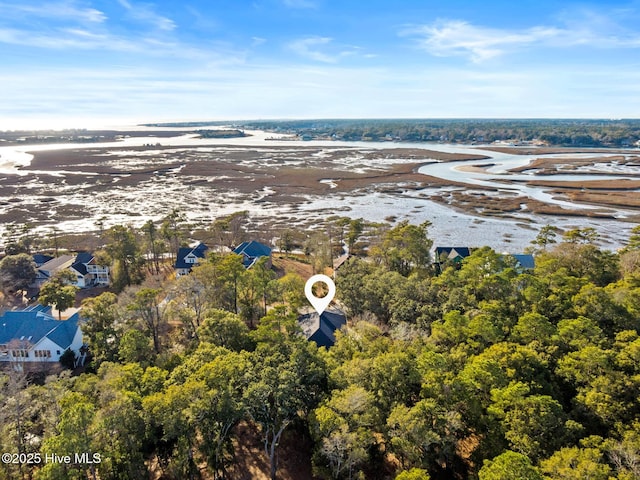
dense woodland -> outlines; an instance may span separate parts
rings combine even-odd
[[[427,223],[366,226],[358,220],[336,220],[328,245],[338,240],[357,253],[336,272],[337,296],[350,321],[330,350],[320,349],[299,334],[296,310],[305,303],[302,278],[293,273],[277,276],[262,263],[246,271],[237,255],[214,252],[188,276],[170,282],[154,278],[153,234],[119,226],[104,231],[105,253],[114,263],[117,283],[114,290],[83,301],[84,331],[93,358],[84,373],[43,378],[6,369],[2,377],[0,409],[1,451],[70,454],[77,452],[101,453],[101,463],[92,465],[0,465],[1,479],[231,479],[250,478],[239,466],[240,431],[248,425],[259,433],[272,478],[278,478],[284,460],[279,456],[283,443],[298,445],[318,479],[520,479],[627,480],[640,479],[640,228],[634,229],[626,247],[618,253],[600,249],[593,229],[577,229],[561,234],[545,226],[530,247],[536,258],[535,271],[519,269],[511,257],[480,247],[460,264],[444,264],[439,272],[434,269]],[[296,251],[305,233],[289,231],[280,238],[282,252]],[[322,270],[321,254],[309,251],[297,258],[313,263],[316,271]],[[22,254],[14,253],[0,263],[5,288],[12,260]],[[315,233],[313,245],[323,244]]]
[[[351,141],[378,141],[389,140],[413,142],[438,142],[471,144],[476,143],[489,143],[497,141],[514,142],[537,142],[551,146],[584,147],[634,147],[640,139],[640,120],[626,119],[622,120],[552,119],[392,119],[334,120],[251,121],[238,123],[244,128],[250,128],[283,133],[292,133],[309,139],[328,138]],[[199,122],[183,124],[164,124],[155,126],[205,126],[213,123]]]
[[[190,128],[202,138],[232,138],[245,136],[244,129],[256,129],[279,133],[291,134],[305,140],[324,139],[351,141],[381,141],[436,142],[470,144],[482,144],[495,142],[532,143],[551,146],[578,147],[615,147],[620,148],[637,147],[640,140],[640,120],[633,119],[404,119],[316,119],[312,120],[276,120],[155,123],[144,126],[162,128]],[[0,131],[0,139],[8,144],[58,143],[62,142],[87,143],[113,141],[126,135],[134,135],[140,132],[76,130],[57,131]],[[234,129],[206,130],[206,126],[225,127],[234,124]],[[158,131],[153,134],[160,137],[176,135],[170,131]]]

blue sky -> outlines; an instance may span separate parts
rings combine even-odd
[[[222,0],[150,1],[126,0],[0,0],[0,128],[88,126],[157,121],[278,118],[402,118],[498,117],[505,118],[557,117],[636,118],[640,116],[640,1],[577,2],[537,1],[445,1]]]

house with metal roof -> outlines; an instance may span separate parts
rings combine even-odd
[[[23,363],[30,362],[58,362],[65,350],[70,349],[76,354],[76,358],[84,358],[80,351],[83,344],[83,339],[80,324],[80,318],[77,312],[66,320],[58,320],[51,315],[51,308],[39,305],[22,310],[5,312],[0,319],[0,361],[5,362]]]
[[[268,257],[266,265],[267,268],[271,268],[272,264],[271,257],[272,250],[269,246],[253,240],[252,241],[244,242],[237,246],[232,252],[243,257],[243,264],[247,269],[252,267],[261,257]]]
[[[185,247],[179,249],[176,257],[176,261],[173,268],[176,270],[176,276],[178,277],[189,274],[194,266],[206,257],[206,253],[209,248],[208,246],[202,243],[198,243],[195,247]]]

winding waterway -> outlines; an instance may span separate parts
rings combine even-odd
[[[62,177],[59,185],[64,186],[66,175],[86,175],[88,184],[92,181],[90,172],[81,170],[43,171],[21,169],[30,163],[33,157],[30,152],[71,149],[101,149],[122,152],[122,147],[138,147],[159,142],[163,147],[172,146],[206,152],[207,148],[225,147],[229,148],[260,147],[265,165],[269,163],[269,147],[286,147],[298,153],[305,147],[326,148],[326,152],[341,148],[354,153],[356,160],[346,158],[340,161],[342,167],[357,169],[365,165],[375,169],[385,160],[364,160],[355,153],[382,149],[416,149],[487,156],[487,159],[450,162],[429,161],[419,169],[419,173],[468,185],[494,189],[494,195],[508,195],[534,199],[572,210],[597,210],[605,212],[614,219],[553,216],[537,216],[530,212],[518,212],[511,219],[476,215],[457,210],[453,206],[430,200],[428,195],[454,190],[470,190],[460,187],[450,187],[386,193],[374,190],[360,192],[356,195],[310,195],[303,204],[291,206],[289,210],[273,208],[270,212],[261,202],[275,192],[266,190],[233,205],[220,205],[206,215],[224,214],[239,208],[249,210],[256,215],[300,215],[319,222],[328,215],[335,213],[377,221],[390,217],[432,222],[432,235],[440,245],[489,245],[499,250],[520,252],[535,236],[541,226],[551,223],[563,228],[593,226],[603,235],[603,245],[615,248],[624,243],[632,224],[623,220],[639,213],[631,208],[612,208],[576,203],[549,193],[550,187],[533,186],[526,181],[543,178],[546,182],[637,179],[640,174],[640,167],[612,165],[597,173],[579,173],[536,176],[534,172],[514,173],[509,170],[526,165],[538,158],[556,157],[568,162],[589,157],[619,157],[621,153],[566,153],[551,155],[519,155],[482,149],[477,146],[391,142],[290,141],[274,139],[274,134],[260,131],[247,131],[251,136],[228,139],[201,139],[176,128],[176,137],[160,138],[152,136],[153,129],[149,129],[150,136],[126,138],[119,142],[78,144],[59,144],[13,147],[0,147],[0,175],[7,177],[15,175],[44,175]],[[67,221],[68,228],[91,230],[100,215],[104,216],[108,210],[87,206],[87,219]],[[144,205],[127,217],[126,210],[113,215],[113,221],[138,224],[149,218],[157,218],[157,214],[146,213]],[[145,162],[145,154],[133,150],[128,154],[131,161]],[[31,181],[23,191],[27,196],[40,187]],[[331,173],[327,171],[326,185],[332,186]],[[55,211],[52,210],[51,224],[56,224]],[[161,194],[161,185],[157,183],[155,195]],[[174,191],[181,186],[171,184]],[[415,157],[405,161],[415,163]],[[637,155],[633,150],[628,155]],[[64,222],[57,227],[66,227]]]

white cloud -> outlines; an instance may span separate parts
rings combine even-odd
[[[175,22],[167,17],[165,17],[156,13],[152,4],[143,3],[139,4],[134,4],[126,0],[117,0],[128,12],[133,19],[150,24],[159,30],[168,31],[174,30],[176,26]]]
[[[157,64],[134,69],[92,68],[33,68],[26,71],[0,74],[3,93],[12,101],[0,104],[0,118],[35,117],[44,113],[61,117],[134,118],[138,121],[179,118],[202,119],[274,118],[389,117],[629,117],[640,108],[637,92],[640,81],[640,72],[596,70],[590,64],[568,73],[562,65],[543,71],[535,67],[515,72],[488,72],[482,68],[440,68],[426,67],[370,68],[342,67],[334,64],[300,65],[283,64],[249,65],[221,64],[204,67],[195,61],[190,68],[163,68]]]
[[[447,57],[452,56],[463,56],[475,63],[481,62],[526,48],[541,47],[566,48],[577,46],[585,46],[602,49],[611,48],[635,48],[640,46],[640,36],[635,30],[626,30],[596,14],[582,12],[581,17],[584,21],[567,21],[563,26],[535,26],[519,30],[478,26],[462,20],[440,20],[432,24],[407,28],[400,32],[400,36],[415,37],[418,46],[435,56]]]
[[[333,39],[329,37],[311,36],[292,41],[287,45],[288,49],[294,52],[304,58],[315,61],[325,63],[337,63],[340,59],[354,55],[361,49],[356,46],[341,47],[337,52],[335,48],[331,48]]]
[[[72,20],[76,22],[101,23],[108,19],[102,11],[93,8],[79,7],[72,1],[62,1],[60,2],[47,2],[37,5],[30,5],[11,3],[0,3],[0,9],[4,18],[16,18],[23,19],[27,16],[51,19],[63,19]]]
[[[418,45],[435,56],[466,56],[475,62],[479,62],[502,55],[516,48],[550,40],[560,35],[561,31],[554,28],[536,27],[520,31],[513,31],[475,26],[467,22],[458,20],[450,20],[406,30],[403,35],[418,37]]]
[[[330,37],[308,37],[307,38],[299,39],[290,43],[288,46],[294,52],[303,57],[317,61],[327,63],[333,63],[337,61],[335,57],[322,52],[318,47],[325,46],[329,44],[332,40]]]

